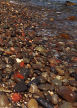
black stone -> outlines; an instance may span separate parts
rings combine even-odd
[[[14,87],[14,91],[17,92],[23,92],[27,91],[27,86],[24,81],[21,81],[17,83]]]
[[[24,76],[24,80],[26,80],[28,77],[30,73],[30,69],[26,68],[21,68],[20,70],[20,74]]]
[[[54,108],[53,105],[52,105],[46,100],[40,97],[36,99],[39,104],[40,104],[45,108]]]

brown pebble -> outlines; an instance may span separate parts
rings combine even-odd
[[[38,108],[38,104],[36,100],[34,99],[30,99],[28,103],[28,108]]]
[[[57,71],[59,75],[64,75],[64,70],[61,68],[57,66],[56,68],[56,72]]]
[[[77,97],[76,98],[77,94],[70,89],[70,88],[63,86],[61,86],[58,90],[58,92],[57,93],[64,99],[69,102],[75,102]]]
[[[77,81],[74,80],[70,80],[69,83],[71,86],[77,87]]]
[[[8,97],[4,94],[0,94],[0,108],[8,107],[9,106],[9,102]]]
[[[58,103],[58,99],[59,99],[57,94],[53,94],[55,95],[52,95],[52,102],[53,104],[57,104]]]
[[[42,92],[38,89],[37,85],[33,84],[31,84],[31,86],[29,90],[30,93],[34,93],[40,96],[42,96]]]

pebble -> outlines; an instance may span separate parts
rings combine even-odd
[[[25,92],[27,89],[27,87],[24,81],[21,81],[17,83],[16,84],[14,87],[14,91],[19,92]]]
[[[29,86],[34,83],[35,84],[37,85],[41,83],[45,83],[47,81],[43,78],[45,77],[39,76],[37,77],[28,83],[28,87]]]
[[[56,79],[52,80],[52,83],[57,86],[62,86],[62,81],[55,78]]]
[[[21,100],[22,98],[21,94],[17,93],[13,93],[11,97],[12,99],[12,101],[17,102]]]
[[[67,102],[65,102],[59,107],[62,108],[73,108],[71,103]]]
[[[38,85],[38,87],[39,89],[44,91],[45,90],[46,91],[51,90],[51,85],[47,83],[43,84]]]
[[[77,87],[77,81],[74,80],[70,80],[69,83],[71,86]]]
[[[23,61],[23,59],[16,58],[17,63],[19,63]]]
[[[28,103],[28,108],[39,108],[38,105],[37,101],[34,99],[30,99]]]
[[[26,80],[28,77],[30,73],[30,69],[26,68],[21,68],[20,70],[20,74],[24,76],[24,80]]]
[[[3,94],[0,94],[0,108],[4,108],[9,106],[9,101],[7,95]]]
[[[31,84],[29,91],[30,93],[40,95],[38,96],[42,96],[42,92],[38,89],[37,85],[33,84]]]
[[[57,94],[53,94],[51,99],[53,104],[55,104],[55,105],[59,102],[59,98]]]
[[[34,50],[41,52],[39,53],[45,54],[46,53],[46,49],[42,46],[38,46],[34,48],[36,49]]]
[[[64,70],[61,68],[57,66],[56,68],[56,72],[57,71],[59,75],[64,75]]]
[[[62,87],[59,87],[58,92],[57,92],[59,95],[60,96],[64,99],[69,102],[73,102],[77,101],[77,94],[69,88],[64,86],[60,86]]]
[[[38,103],[39,103],[45,108],[54,108],[53,105],[46,100],[40,97],[38,98],[37,99]]]

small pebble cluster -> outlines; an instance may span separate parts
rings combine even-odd
[[[0,2],[0,108],[77,108],[77,43],[73,36],[66,33],[62,32],[59,34],[53,36],[53,37],[49,36],[37,35],[38,29],[40,29],[40,27],[44,27],[44,28],[48,27],[47,23],[43,20],[47,17],[40,14],[40,13],[42,9],[41,7],[39,8],[35,7],[37,8],[22,5],[14,4],[7,2],[2,2],[4,1]],[[53,18],[49,18],[50,22],[52,22],[56,19]],[[65,20],[69,20],[71,23],[72,17],[70,17]],[[51,11],[47,9],[43,11],[49,12]],[[43,23],[41,22],[40,24],[39,20],[43,21]],[[74,22],[74,18],[73,16],[73,20]],[[75,20],[76,22],[76,17]]]

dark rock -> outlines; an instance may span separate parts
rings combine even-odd
[[[52,105],[46,100],[40,97],[36,99],[38,103],[39,103],[45,108],[54,108],[53,105]]]
[[[77,87],[77,81],[74,80],[70,80],[69,83],[71,86]]]
[[[47,83],[46,84],[42,84],[38,85],[38,88],[41,90],[46,90],[44,91],[51,90],[51,85]]]
[[[13,65],[15,62],[16,61],[12,58],[9,58],[8,61],[9,64]]]
[[[28,83],[29,88],[30,86],[30,85],[34,83],[35,84],[37,85],[41,83],[45,83],[46,81],[43,77],[39,76],[37,77]]]
[[[41,73],[41,71],[36,69],[35,68],[34,73],[36,73],[38,75],[42,74]]]
[[[14,87],[14,91],[19,92],[25,92],[27,89],[27,87],[24,81],[21,81],[17,83]]]
[[[71,75],[70,76],[75,78],[76,82],[77,80],[77,73],[73,72],[69,74]]]
[[[24,76],[24,80],[26,80],[28,77],[30,73],[30,69],[25,68],[21,68],[20,70],[20,74]]]

